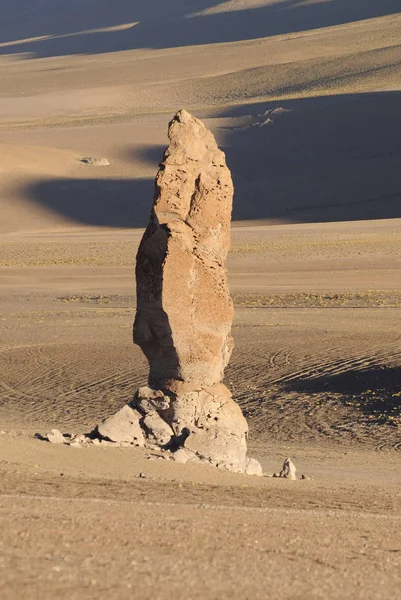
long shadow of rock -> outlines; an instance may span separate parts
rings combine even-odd
[[[296,392],[307,396],[320,395],[335,395],[337,400],[341,397],[341,402],[346,405],[351,406],[368,415],[375,415],[379,419],[387,419],[392,416],[401,417],[401,366],[375,366],[371,368],[358,370],[354,369],[335,374],[324,373],[320,376],[308,378],[292,380],[283,386],[286,392]]]
[[[399,0],[332,0],[309,4],[296,0],[282,0],[275,3],[238,10],[224,10],[225,3],[220,1],[208,2],[201,0],[192,1],[178,0],[169,3],[153,0],[130,2],[126,0],[114,0],[112,11],[107,3],[95,0],[84,3],[73,0],[67,3],[63,0],[41,1],[22,6],[18,2],[4,10],[0,32],[3,44],[12,41],[13,45],[3,45],[0,54],[32,53],[31,57],[45,57],[75,54],[93,54],[143,48],[164,48],[246,40],[331,26],[400,12]],[[115,26],[137,22],[135,26],[116,30]],[[213,13],[202,14],[206,9],[216,9]]]
[[[401,218],[401,121],[399,117],[401,94],[395,92],[336,96],[249,105],[224,110],[220,116],[233,118],[232,126],[217,131],[219,142],[226,152],[228,165],[232,172],[235,188],[233,220],[257,220],[293,222],[330,222],[375,219]],[[118,179],[57,179],[44,180],[30,185],[26,195],[35,202],[74,221],[97,226],[122,227],[142,227],[147,224],[153,197],[153,179],[122,180]],[[128,151],[129,155],[153,165],[156,171],[164,147],[154,145]]]
[[[289,222],[313,222],[397,218],[401,217],[401,122],[399,118],[400,92],[336,96],[249,105],[223,111],[220,116],[233,118],[234,125],[222,131],[220,136],[233,177],[235,190],[234,215],[235,220],[277,219]]]
[[[145,227],[148,221],[152,202],[154,181],[150,179],[132,180],[108,179],[80,179],[58,178],[45,180],[31,184],[28,190],[28,194],[33,201],[67,218],[72,221],[89,225],[122,228]]]
[[[155,175],[163,156],[163,154],[166,149],[166,145],[142,145],[140,146],[130,146],[126,149],[124,154],[125,158],[129,160],[134,162],[138,162],[138,161],[154,168]]]

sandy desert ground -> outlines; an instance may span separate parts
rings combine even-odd
[[[0,1],[0,596],[6,600],[48,598],[218,599],[387,599],[399,596],[401,565],[401,275],[401,14],[398,0],[250,0],[163,2],[22,0],[13,5]],[[168,119],[182,106],[205,121],[226,153],[235,186],[232,239],[228,270],[236,311],[233,333],[237,345],[225,377],[250,424],[249,449],[269,474],[277,470],[287,455],[310,480],[297,482],[237,475],[206,467],[172,464],[140,449],[57,447],[33,437],[55,427],[67,432],[85,432],[128,401],[147,376],[146,360],[131,340],[135,304],[134,262],[136,250],[150,211],[154,175],[165,145]],[[85,165],[83,157],[108,158],[109,166]]]

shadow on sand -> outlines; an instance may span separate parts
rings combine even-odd
[[[31,198],[40,205],[67,218],[72,222],[101,227],[130,228],[144,227],[149,218],[153,195],[153,180],[149,179],[126,180],[122,179],[85,179],[59,178],[46,180],[33,184],[28,191]]]
[[[224,148],[233,177],[235,189],[233,220],[280,220],[284,222],[321,222],[395,218],[401,218],[401,122],[399,118],[400,93],[372,93],[249,105],[225,110],[220,116],[230,118],[231,127],[221,128],[216,132],[220,145]],[[25,191],[32,201],[76,222],[98,226],[121,227],[143,227],[147,224],[153,197],[153,179],[47,179],[30,185]],[[141,149],[130,148],[126,151],[134,160],[138,158],[151,164],[156,170],[164,148],[157,146]]]
[[[0,54],[31,53],[31,57],[46,57],[76,54],[93,54],[144,48],[165,48],[246,40],[337,25],[401,12],[399,0],[328,0],[307,4],[300,0],[278,0],[274,3],[249,2],[249,8],[238,10],[225,6],[229,2],[198,0],[175,0],[169,3],[158,0],[116,0],[111,4],[102,0],[35,0],[21,0],[12,4],[1,0]],[[215,13],[199,14],[208,9],[215,9]],[[116,27],[129,24],[133,26],[116,29]]]
[[[238,220],[253,219],[281,219],[291,222],[310,222],[376,219],[401,217],[401,123],[398,117],[401,93],[371,93],[317,98],[251,105],[226,111],[221,116],[234,118],[239,117],[238,125],[227,129],[223,137],[227,161],[232,171],[236,195],[234,218]]]
[[[290,381],[285,386],[285,392],[296,392],[307,396],[325,394],[331,394],[340,395],[343,403],[349,406],[355,405],[359,410],[368,415],[376,415],[379,419],[386,419],[390,416],[401,416],[401,390],[400,386],[401,374],[401,366],[395,366],[382,367],[377,366],[369,369],[351,370],[336,374],[323,374],[317,377]]]

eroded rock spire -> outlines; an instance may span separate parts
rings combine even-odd
[[[230,243],[230,225],[233,191],[231,176],[226,164],[224,155],[218,148],[213,136],[202,123],[185,111],[180,111],[171,122],[169,128],[170,145],[165,152],[155,183],[155,197],[151,217],[138,251],[136,269],[137,291],[137,311],[134,328],[134,341],[141,347],[149,361],[150,369],[149,384],[163,387],[165,380],[173,379],[212,385],[221,381],[232,350],[231,326],[233,315],[233,307],[227,284],[225,263]]]
[[[112,417],[99,426],[99,433],[112,439],[114,426],[118,431],[123,419],[125,440],[131,428],[137,444],[149,443],[179,451],[180,462],[190,459],[200,459],[215,465],[242,472],[262,472],[256,460],[246,460],[247,424],[238,405],[234,402],[228,389],[221,383],[233,346],[231,334],[233,306],[228,288],[225,263],[230,243],[230,226],[233,192],[231,174],[213,136],[200,121],[181,109],[170,123],[168,133],[170,144],[165,152],[156,178],[154,202],[149,223],[138,250],[136,268],[137,292],[137,310],[134,327],[134,342],[140,346],[148,360],[150,369],[148,386],[139,389],[130,405]],[[138,432],[138,423],[144,434],[143,441]]]

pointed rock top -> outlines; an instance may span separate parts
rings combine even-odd
[[[170,123],[170,125],[175,121],[177,121],[185,124],[192,121],[192,122],[196,122],[199,124],[204,125],[190,113],[184,109],[181,109],[177,111],[177,112]]]
[[[231,217],[233,187],[230,173],[226,165],[224,153],[219,149],[213,135],[200,120],[184,110],[179,110],[169,124],[168,135],[170,143],[164,154],[156,180],[154,212],[157,216],[159,224],[171,223],[178,220],[193,228],[200,234],[207,233],[208,238],[212,235],[215,239],[209,241],[213,247],[217,239],[227,252],[229,243],[229,228]]]
[[[190,161],[197,163],[202,163],[204,167],[225,167],[225,160],[224,153],[218,147],[213,135],[205,126],[201,121],[193,116],[185,110],[178,111],[169,124],[168,135],[170,144],[164,154],[163,161],[166,165],[182,165]]]

